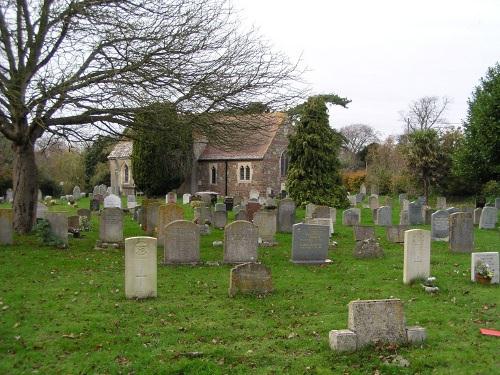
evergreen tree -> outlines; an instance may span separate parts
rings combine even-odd
[[[192,149],[193,143],[191,127],[187,120],[179,117],[173,105],[169,104],[154,104],[136,116],[136,126],[133,134],[134,142],[132,157],[132,166],[134,181],[138,189],[142,191],[149,197],[161,196],[174,189],[178,188],[184,181],[191,169],[192,163]]]
[[[287,180],[287,189],[291,197],[300,205],[311,203],[343,208],[348,206],[347,193],[342,184],[339,171],[340,165],[338,157],[342,141],[341,135],[329,127],[328,111],[326,103],[341,105],[345,107],[350,101],[335,95],[321,95],[311,97],[304,103],[290,111],[291,117],[297,119],[295,129],[289,137],[288,155],[290,159]]]

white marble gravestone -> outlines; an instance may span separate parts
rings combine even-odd
[[[153,297],[157,297],[157,242],[156,238],[148,237],[132,237],[125,240],[125,294],[127,299],[140,299]]]
[[[404,257],[403,280],[404,284],[409,284],[413,281],[420,278],[426,278],[430,276],[430,247],[431,241],[430,231],[419,229],[404,231]]]

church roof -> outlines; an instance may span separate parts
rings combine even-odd
[[[108,156],[108,159],[123,159],[130,158],[132,153],[133,143],[132,141],[119,141],[115,146],[111,152]]]

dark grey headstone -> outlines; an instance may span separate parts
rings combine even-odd
[[[431,215],[431,239],[435,241],[447,241],[449,236],[449,213],[445,210],[438,210]]]
[[[474,235],[473,228],[474,230],[472,215],[469,213],[458,212],[450,215],[449,220],[449,247],[452,252],[471,253],[474,249]]]
[[[295,215],[296,207],[295,202],[291,199],[286,198],[279,202],[278,211],[278,229],[280,232],[291,233],[293,224],[295,224]]]
[[[329,231],[328,227],[319,225],[312,225],[300,223],[293,225],[292,244],[292,253],[291,262],[299,264],[321,264],[330,262],[327,258],[328,254],[329,236]]]

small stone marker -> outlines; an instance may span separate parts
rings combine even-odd
[[[471,213],[457,212],[449,216],[449,247],[452,252],[469,253],[473,252],[474,246],[474,229],[472,217]]]
[[[475,225],[479,225],[480,221],[480,217],[482,212],[482,208],[480,207],[476,208],[475,208],[473,212],[473,224]]]
[[[431,215],[431,237],[433,241],[448,241],[449,237],[449,214],[447,210],[442,209],[435,212]]]
[[[392,210],[390,206],[383,206],[377,209],[377,211],[376,224],[380,226],[388,226],[392,225]]]
[[[13,209],[4,208],[0,208],[0,245],[13,245]]]
[[[378,242],[373,238],[368,238],[368,239],[357,241],[355,247],[353,254],[355,258],[361,259],[370,258],[376,258],[383,257],[384,253]]]
[[[64,212],[47,212],[45,219],[49,221],[52,234],[66,245],[68,244],[68,223],[67,214]]]
[[[423,224],[422,210],[422,206],[419,202],[415,201],[416,202],[410,202],[408,209],[408,215],[409,225],[419,225]]]
[[[110,194],[104,198],[104,208],[120,208],[121,210],[121,198],[114,194]]]
[[[276,244],[275,238],[276,230],[276,224],[277,220],[276,215],[276,210],[262,210],[255,213],[253,223],[257,226],[258,230],[258,234],[260,241],[263,246],[272,246]]]
[[[442,210],[446,209],[446,197],[438,196],[437,199],[436,207],[438,210]]]
[[[278,231],[286,233],[291,233],[293,224],[295,224],[296,207],[295,203],[292,199],[287,198],[280,200],[278,207]]]
[[[224,232],[224,263],[239,263],[256,262],[258,255],[257,251],[258,245],[258,230],[255,225],[248,221],[234,221],[226,226]]]
[[[261,264],[255,263],[246,263],[235,266],[230,272],[230,279],[229,296],[233,297],[237,294],[247,294],[264,295],[272,292],[273,288],[271,272],[269,268]]]
[[[40,202],[37,202],[36,215],[36,219],[45,219],[48,212],[48,207],[44,204]]]
[[[343,210],[342,224],[346,226],[350,226],[357,225],[361,222],[360,208],[351,208],[344,211]]]
[[[77,215],[80,216],[86,217],[89,221],[91,218],[91,210],[83,208],[77,210]]]
[[[99,228],[99,240],[96,245],[97,248],[112,246],[117,247],[123,247],[123,213],[121,208],[112,207],[114,208],[104,208],[102,212],[100,217]]]
[[[413,281],[420,278],[428,278],[430,275],[430,232],[426,230],[418,229],[405,231],[404,238],[404,259],[403,280],[404,284],[409,284]]]
[[[158,223],[156,233],[157,233],[158,243],[161,247],[164,243],[165,237],[165,230],[166,226],[175,221],[184,219],[183,214],[183,208],[174,203],[170,203],[165,205],[160,205],[158,208]]]
[[[200,235],[198,226],[196,224],[186,220],[176,220],[165,226],[164,233],[164,264],[197,264],[200,260]]]
[[[157,239],[150,237],[133,237],[125,239],[125,294],[127,299],[140,299],[153,297],[157,297]]]
[[[480,216],[479,227],[481,229],[495,229],[496,224],[497,220],[498,212],[497,208],[485,206],[482,210],[482,212]]]
[[[254,214],[261,209],[261,204],[257,202],[248,202],[246,206],[246,211],[247,217],[249,221],[253,221],[254,217]]]
[[[355,241],[363,241],[369,239],[375,239],[375,231],[373,226],[368,226],[354,225],[353,228],[354,237]]]
[[[410,229],[409,226],[405,225],[396,225],[394,226],[390,226],[386,227],[386,233],[387,239],[389,242],[398,243],[404,243],[404,232]]]
[[[189,204],[191,199],[191,194],[187,193],[186,193],[184,194],[183,195],[183,204]]]
[[[369,207],[371,210],[378,209],[379,207],[379,197],[376,195],[371,195],[369,198]]]
[[[476,282],[476,267],[480,261],[481,262],[487,264],[493,273],[493,276],[491,280],[491,284],[498,284],[500,281],[499,258],[499,252],[480,252],[476,253],[471,253],[471,281]]]
[[[342,330],[332,330],[329,334],[329,341],[331,349],[338,352],[353,352],[367,345],[380,343],[399,344],[420,344],[426,339],[426,332],[424,328],[416,326],[412,327],[406,327],[402,301],[398,299],[386,299],[384,300],[365,300],[351,301],[348,306],[349,311],[348,316],[348,329]]]
[[[174,192],[168,192],[166,196],[166,202],[167,204],[172,203],[177,203],[177,194]]]
[[[329,229],[325,226],[299,223],[293,225],[292,240],[292,251],[291,262],[298,264],[323,264],[332,262],[327,258],[328,254],[329,236]]]

